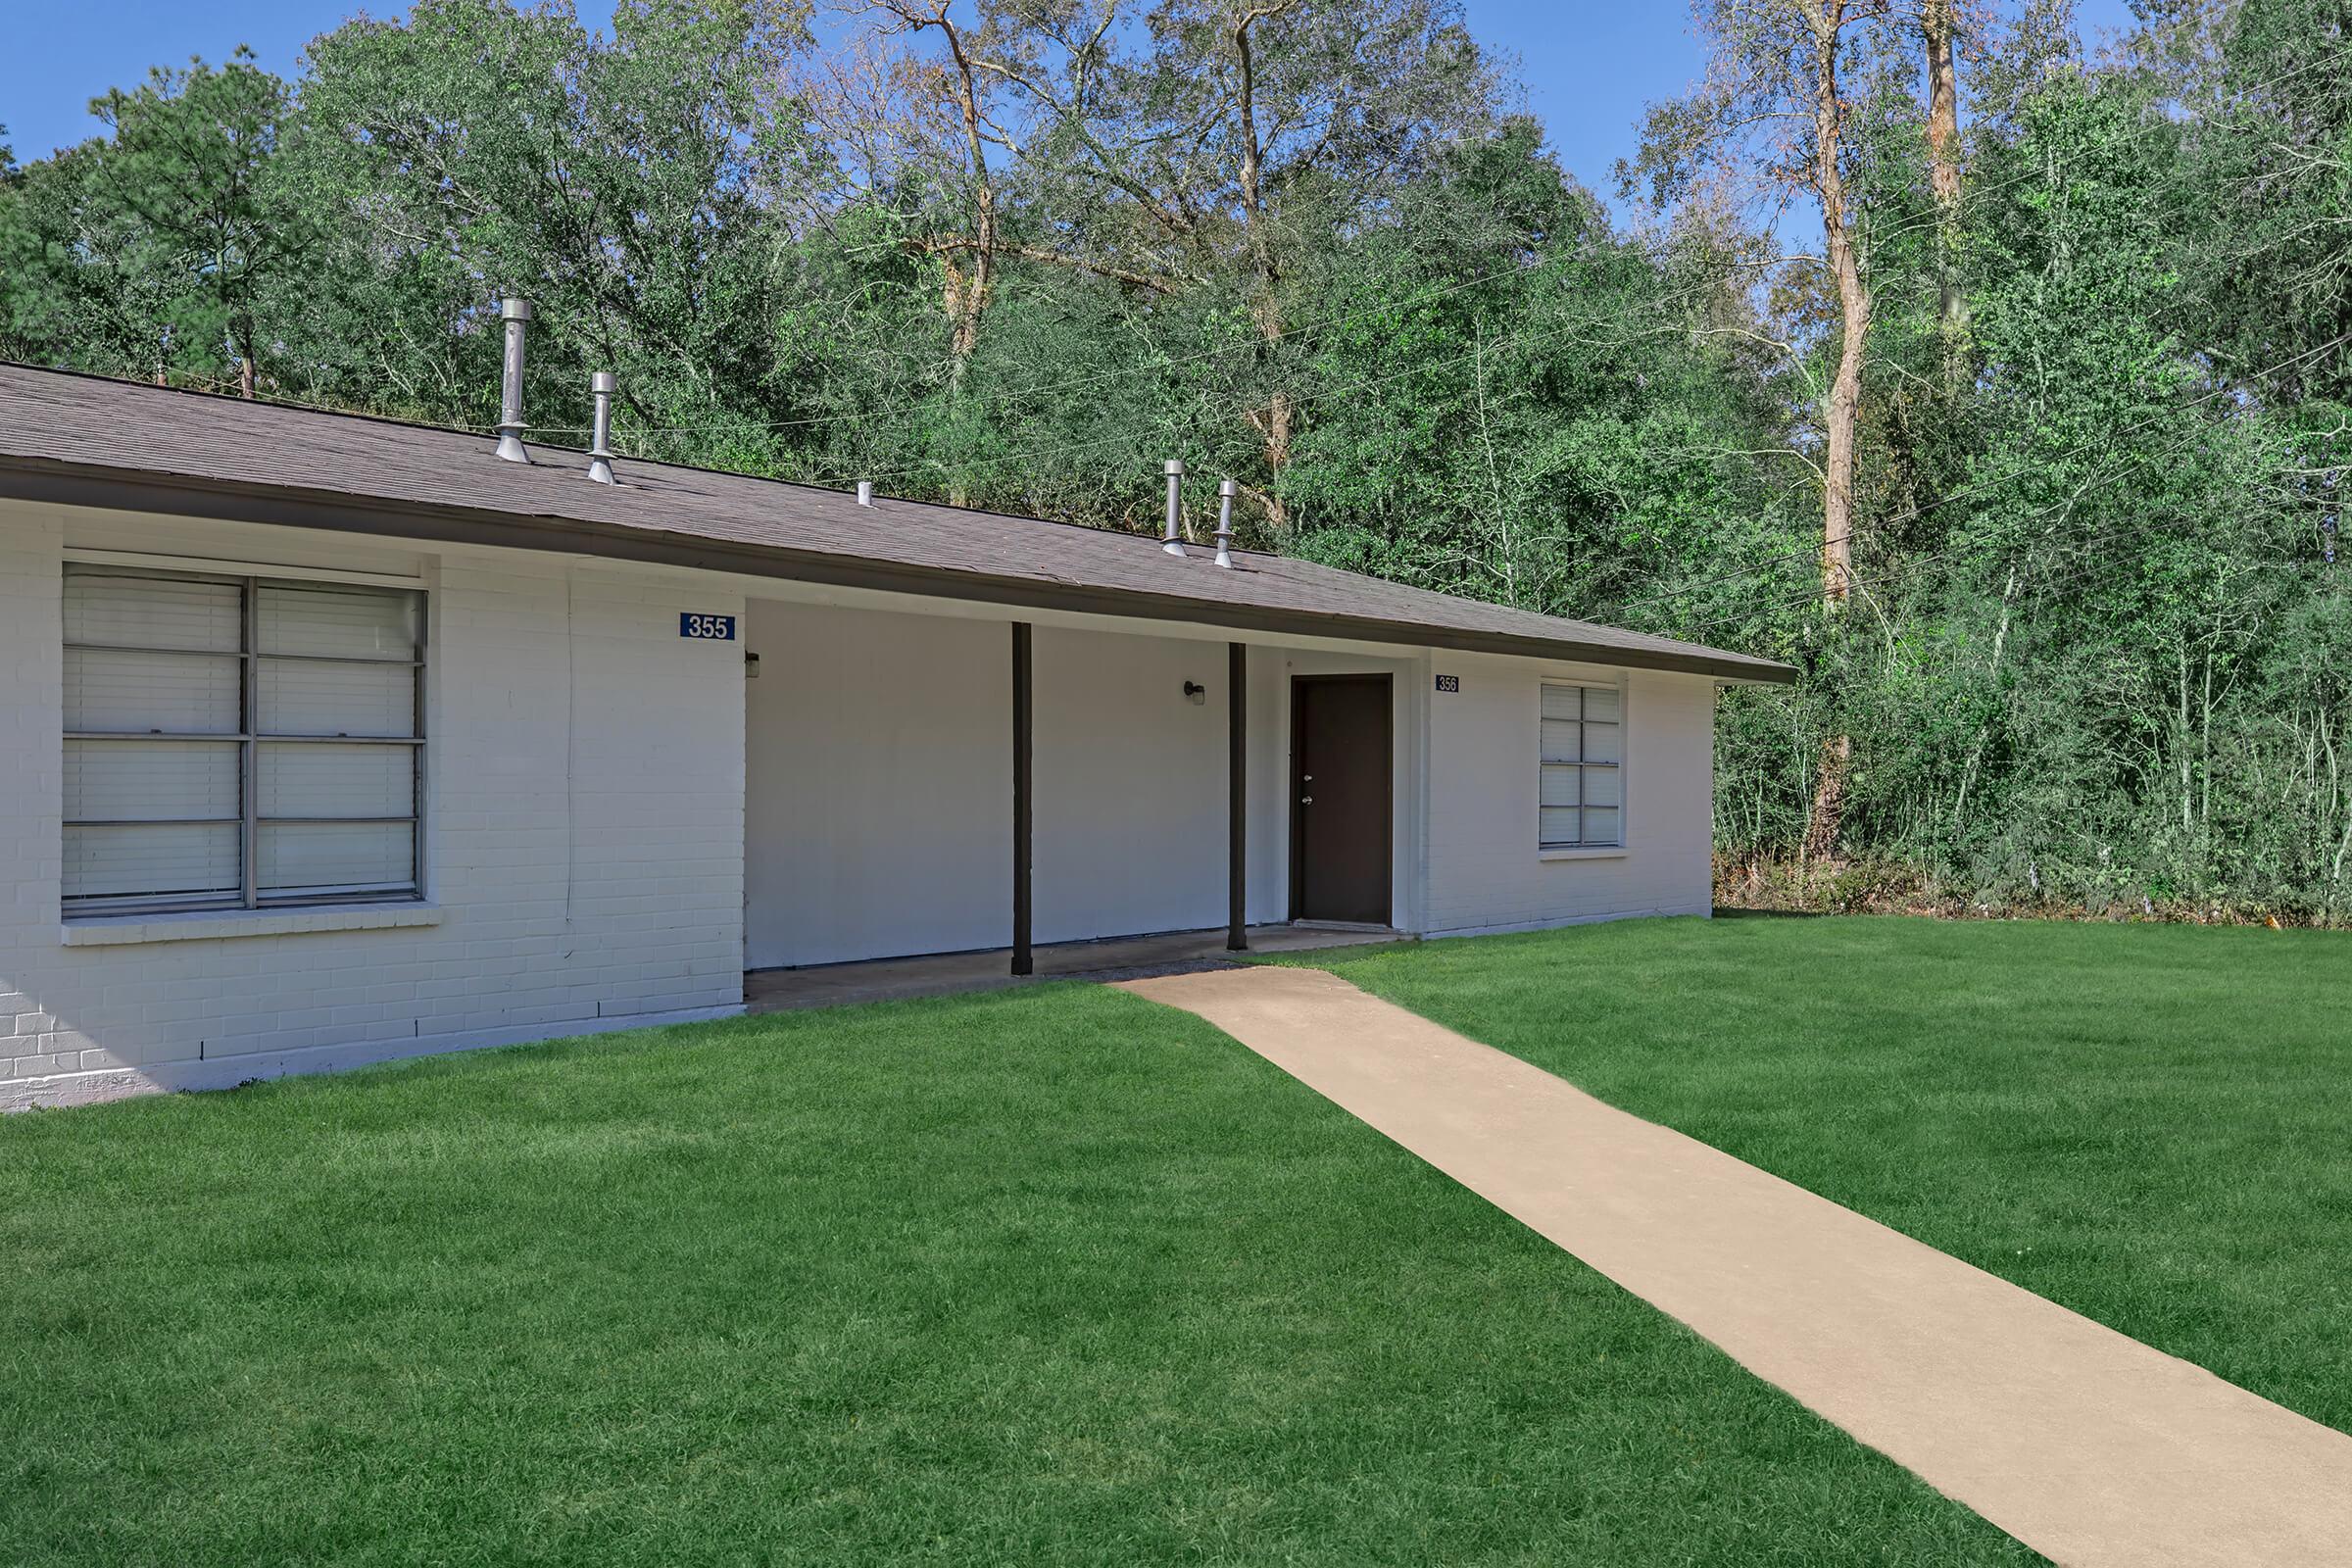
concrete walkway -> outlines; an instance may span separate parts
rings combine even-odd
[[[1689,1138],[1609,1107],[1555,1077],[1310,969],[1246,968],[1125,982],[1133,993],[1197,1013],[1624,1287],[1685,1323],[1758,1375],[2054,1560],[2081,1565],[2352,1565],[2352,1440]]]

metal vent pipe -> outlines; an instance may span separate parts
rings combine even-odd
[[[1166,508],[1162,549],[1165,553],[1182,559],[1187,553],[1180,536],[1181,481],[1186,471],[1182,460],[1171,458],[1164,463],[1166,481]]]
[[[506,461],[527,464],[531,461],[521,438],[523,430],[522,396],[525,323],[532,318],[532,309],[527,300],[510,296],[502,301],[500,316],[504,325],[501,416],[496,427],[500,433],[495,455]]]
[[[610,485],[616,483],[612,469],[610,440],[612,397],[616,389],[616,379],[612,372],[601,370],[593,373],[592,384],[594,407],[589,475],[594,482]]]
[[[1234,564],[1231,556],[1233,504],[1238,488],[1237,481],[1229,478],[1222,480],[1219,487],[1220,508],[1215,534],[1216,547],[1215,565],[1230,569]]]
[[[862,507],[871,507],[873,503],[873,483],[869,480],[859,480],[857,487],[857,504]]]

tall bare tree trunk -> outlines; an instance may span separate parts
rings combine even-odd
[[[1812,178],[1824,220],[1825,252],[1838,293],[1841,322],[1839,355],[1827,405],[1823,564],[1825,612],[1834,617],[1843,610],[1850,593],[1858,420],[1863,360],[1873,301],[1862,277],[1848,223],[1840,162],[1842,112],[1838,74],[1838,52],[1846,0],[1816,0],[1805,9],[1815,41],[1814,106],[1816,141]],[[1809,858],[1834,855],[1840,831],[1851,752],[1851,738],[1841,732],[1824,744],[1805,847]]]
[[[1263,149],[1254,113],[1255,70],[1250,31],[1254,24],[1285,9],[1286,0],[1245,9],[1235,20],[1232,33],[1238,69],[1238,108],[1243,134],[1242,200],[1259,294],[1254,313],[1260,335],[1270,350],[1279,347],[1283,336],[1283,321],[1278,295],[1280,270],[1264,229],[1261,182]],[[1291,455],[1295,408],[1286,391],[1277,388],[1263,409],[1249,416],[1259,434],[1268,476],[1261,498],[1269,526],[1279,539],[1287,535],[1289,519],[1278,486]]]
[[[934,256],[943,270],[942,308],[951,329],[950,394],[960,405],[992,294],[996,266],[1001,247],[993,175],[988,164],[977,70],[964,32],[951,15],[952,0],[871,0],[871,9],[890,19],[884,30],[910,34],[936,27],[947,45],[951,69],[942,74],[963,133],[964,177],[969,181],[971,235],[932,236],[905,241],[907,251]],[[970,504],[969,486],[960,472],[950,480],[949,501],[957,507]]]
[[[1827,440],[1824,528],[1824,601],[1833,611],[1844,604],[1850,591],[1858,416],[1863,362],[1873,300],[1861,275],[1849,226],[1839,159],[1842,114],[1837,72],[1837,44],[1842,0],[1813,8],[1818,47],[1816,77],[1816,146],[1813,178],[1823,215],[1825,247],[1840,310],[1841,342],[1826,412]]]
[[[1928,136],[1932,188],[1937,211],[1937,271],[1939,291],[1938,322],[1947,384],[1957,387],[1967,374],[1968,307],[1958,273],[1958,225],[1961,191],[1960,143],[1955,57],[1955,0],[1927,0],[1921,15],[1929,83]]]
[[[941,0],[938,24],[946,37],[956,69],[956,95],[965,137],[972,190],[974,233],[971,267],[967,275],[951,263],[948,273],[948,308],[955,323],[952,345],[951,382],[954,396],[959,403],[964,394],[970,361],[977,348],[982,321],[991,300],[998,243],[997,216],[993,180],[986,157],[974,70],[958,28],[947,18],[947,4]],[[951,483],[950,503],[960,507],[970,504],[969,487],[960,471]]]

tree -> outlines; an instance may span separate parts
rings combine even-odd
[[[1955,58],[1960,24],[1956,0],[1924,0],[1920,15],[1929,91],[1927,128],[1936,213],[1938,312],[1946,383],[1955,386],[1965,373],[1966,298],[1958,273],[1962,146],[1959,120],[1959,90]]]
[[[2352,465],[2352,294],[2341,237],[2352,199],[2352,49],[2341,0],[2145,0],[2122,47],[2087,57],[2063,0],[1705,0],[1710,74],[1691,97],[1657,108],[1625,180],[1660,209],[1628,231],[1560,167],[1445,0],[852,0],[851,48],[815,55],[788,0],[623,0],[601,37],[563,0],[418,0],[399,22],[356,21],[319,39],[291,88],[235,60],[109,96],[115,133],[16,169],[0,154],[0,356],[465,424],[487,423],[499,384],[495,299],[519,290],[539,304],[527,406],[541,436],[580,436],[591,368],[621,373],[620,450],[1128,529],[1156,529],[1161,458],[1248,483],[1250,541],[1438,589],[1796,660],[1800,685],[1723,697],[1716,770],[1720,847],[1749,864],[1837,856],[1841,887],[1876,870],[1975,899],[2246,901],[2327,921],[2352,916],[2352,608],[2333,550]]]
[[[499,294],[522,291],[540,306],[531,406],[584,411],[589,369],[615,369],[628,411],[655,429],[756,417],[775,388],[766,328],[779,255],[761,193],[796,174],[800,128],[760,96],[804,36],[799,9],[728,0],[629,0],[615,9],[611,38],[591,38],[566,2],[519,13],[502,0],[420,0],[401,23],[358,19],[311,45],[302,177],[339,223],[355,267],[434,278],[453,330],[474,340],[461,393],[468,419],[485,422],[496,397],[494,334],[482,329]]]
[[[1666,630],[1730,610],[1740,596],[1659,595],[1659,583],[1719,577],[1727,555],[1785,551],[1785,517],[1743,454],[1780,439],[1768,400],[1743,398],[1754,339],[1736,330],[1738,294],[1723,287],[1723,261],[1698,233],[1656,248],[1616,235],[1600,203],[1563,174],[1530,121],[1512,120],[1494,136],[1457,148],[1397,193],[1395,226],[1365,239],[1321,273],[1304,332],[1312,374],[1300,388],[1313,416],[1298,447],[1288,484],[1298,514],[1294,549],[1336,564],[1544,612],[1603,616]]]
[[[1835,366],[1822,406],[1822,597],[1831,617],[1846,605],[1853,583],[1859,409],[1873,301],[1848,186],[1863,150],[1851,134],[1861,109],[1851,94],[1903,53],[1892,0],[1696,0],[1693,13],[1709,55],[1705,79],[1690,96],[1650,109],[1640,155],[1620,175],[1630,193],[1644,177],[1661,204],[1690,195],[1711,180],[1729,179],[1778,213],[1792,197],[1808,198],[1820,212],[1826,268],[1838,312]],[[1840,733],[1824,746],[1807,843],[1811,854],[1827,857],[1838,844],[1851,740]]]
[[[157,379],[232,375],[241,394],[252,397],[274,351],[270,304],[306,264],[312,225],[276,176],[276,156],[288,103],[288,88],[241,48],[219,70],[197,61],[184,71],[158,70],[135,91],[112,90],[90,106],[114,132],[28,171],[11,204],[5,243],[11,256],[10,313],[15,330],[71,364],[92,351],[132,359]]]
[[[1298,431],[1296,364],[1283,350],[1295,296],[1322,252],[1376,216],[1393,193],[1442,150],[1493,123],[1495,81],[1450,0],[1165,0],[1147,11],[1118,0],[1057,0],[1014,6],[1002,0],[1004,22],[980,64],[1013,95],[1003,143],[1028,166],[1042,222],[1057,241],[1021,254],[1165,295],[1204,290],[1239,307],[1260,346],[1258,377],[1242,415],[1254,434],[1258,460],[1244,478],[1274,538],[1286,537],[1291,523],[1282,486]]]
[[[950,392],[960,397],[992,296],[1000,252],[998,176],[991,165],[991,145],[1004,146],[989,97],[997,84],[975,64],[975,50],[988,47],[990,31],[985,14],[977,31],[968,34],[951,0],[857,0],[855,10],[877,20],[882,36],[938,34],[944,58],[931,62],[909,53],[885,58],[861,49],[857,73],[827,72],[837,91],[820,101],[839,109],[832,122],[846,137],[870,146],[889,139],[906,165],[929,172],[954,196],[958,219],[948,231],[915,233],[902,242],[909,252],[933,258],[943,270],[943,307],[951,328]]]

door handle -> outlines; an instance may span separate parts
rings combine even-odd
[[[1300,797],[1300,804],[1306,806],[1311,806],[1313,803],[1313,798],[1309,796]]]

